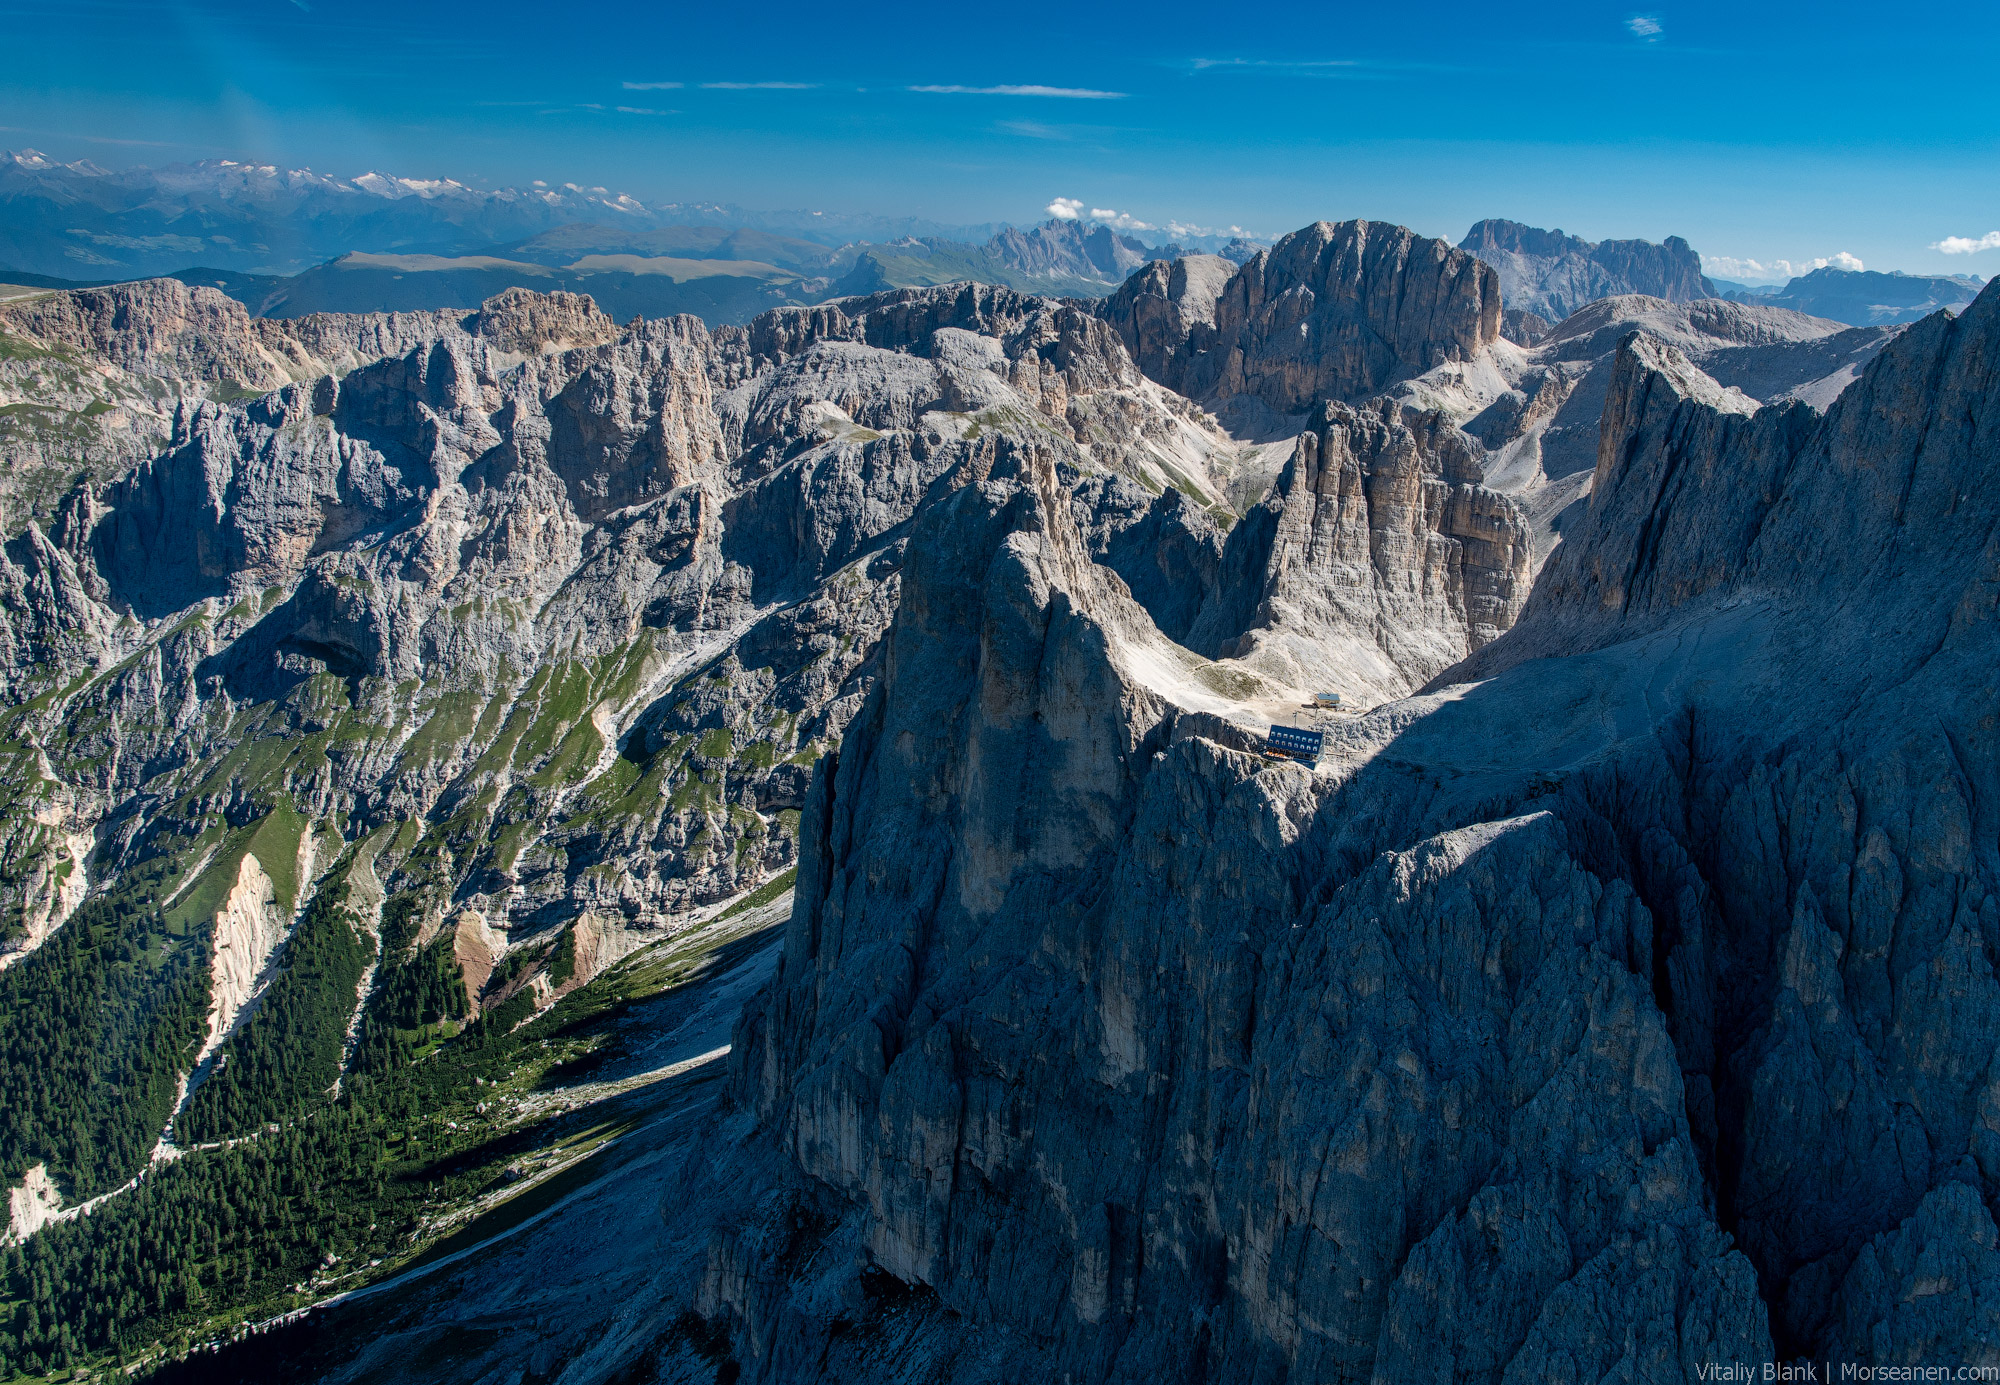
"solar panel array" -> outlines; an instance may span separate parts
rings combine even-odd
[[[1266,740],[1269,748],[1290,754],[1316,757],[1320,754],[1323,738],[1320,732],[1282,726],[1273,726]]]

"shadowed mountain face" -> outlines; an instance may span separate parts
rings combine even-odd
[[[1897,332],[1718,301],[1600,300],[1527,349],[1500,336],[1499,275],[1474,255],[1376,222],[1309,226],[1241,265],[1205,255],[1143,265],[1096,306],[974,284],[891,290],[709,329],[690,317],[619,326],[586,297],[512,292],[471,311],[254,319],[219,293],[160,280],[0,307],[0,369],[11,506],[0,560],[1,1162],[26,1240],[0,1294],[0,1350],[40,1371],[384,1282],[297,1328],[306,1350],[198,1359],[214,1380],[1090,1381],[1684,1379],[1712,1360],[1987,1361],[2000,1323],[1996,795],[1993,529],[2000,520],[2000,291]],[[1349,694],[1317,766],[1260,757],[1261,734],[1323,689]],[[176,1272],[157,1295],[96,1296],[145,1254]]]
[[[1851,328],[1781,308],[1707,300],[1684,305],[1633,294],[1594,302],[1544,334],[1533,348],[1517,353],[1504,344],[1493,352],[1501,391],[1488,394],[1474,371],[1404,387],[1419,400],[1453,401],[1458,411],[1473,413],[1462,425],[1489,448],[1482,476],[1488,485],[1523,500],[1535,522],[1537,557],[1545,557],[1559,535],[1581,515],[1581,497],[1589,493],[1599,449],[1602,419],[1621,344],[1634,334],[1675,346],[1709,383],[1695,387],[1723,408],[1748,412],[1761,403],[1783,404],[1799,399],[1821,409],[1828,407],[1900,329],[1893,327]]]
[[[1987,1066],[2000,1026],[1988,903],[1998,897],[1989,821],[2000,765],[1988,720],[1994,648],[1990,548],[2000,293],[1990,292],[1959,322],[1937,317],[1890,345],[1832,410],[1719,411],[1688,393],[1671,349],[1637,342],[1620,357],[1587,528],[1561,550],[1519,625],[1422,696],[1352,724],[1319,775],[1218,750],[1128,674],[1127,618],[1082,569],[1031,478],[962,495],[930,517],[889,644],[893,670],[815,781],[795,909],[777,982],[739,1028],[735,1100],[761,1133],[743,1137],[776,1150],[792,1193],[712,1245],[697,1303],[729,1324],[746,1379],[788,1379],[816,1359],[847,1380],[915,1352],[947,1379],[1001,1379],[995,1360],[1085,1379],[1136,1379],[1174,1366],[1197,1379],[1514,1379],[1556,1369],[1674,1379],[1710,1359],[1985,1360],[2000,1301]],[[931,1290],[909,1316],[836,1341],[813,1332],[813,1304],[859,1298],[861,1266]],[[822,1253],[776,1249],[802,1224]],[[932,698],[968,708],[948,731]]]
[[[1548,323],[1557,323],[1593,301],[1619,295],[1641,294],[1681,304],[1715,296],[1714,286],[1702,275],[1700,259],[1684,239],[1671,235],[1660,245],[1641,240],[1585,241],[1557,230],[1547,231],[1506,220],[1488,219],[1474,225],[1459,246],[1495,267],[1499,275],[1503,301],[1508,309],[1536,315]]]

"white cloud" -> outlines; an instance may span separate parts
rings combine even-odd
[[[1831,256],[1796,262],[1781,258],[1767,261],[1727,256],[1702,255],[1703,272],[1715,277],[1744,282],[1781,282],[1823,268],[1858,272],[1864,269],[1863,261],[1850,253],[1842,251]]]
[[[701,88],[707,90],[802,90],[815,89],[818,84],[777,81],[761,81],[759,82],[707,82],[699,84]]]
[[[1626,21],[1627,30],[1637,37],[1647,42],[1656,42],[1663,33],[1662,23],[1656,16],[1634,15]]]
[[[614,109],[621,113],[640,115],[669,115],[679,113],[673,110],[637,107],[620,105]]]
[[[1084,99],[1122,99],[1126,93],[1105,90],[1034,85],[967,86],[963,85],[919,85],[908,87],[913,92],[940,94],[969,94]]]
[[[1114,209],[1102,208],[1089,208],[1086,215],[1085,203],[1079,198],[1055,197],[1044,209],[1045,214],[1057,220],[1068,221],[1089,221],[1106,225],[1118,230],[1156,230],[1153,225]]]
[[[1977,238],[1951,236],[1931,244],[1928,248],[1947,254],[1970,254],[1993,249],[2000,249],[2000,231],[1993,231]]]
[[[1182,222],[1170,219],[1164,227],[1172,235],[1178,237],[1198,237],[1224,235],[1235,237],[1248,237],[1257,238],[1254,233],[1234,224],[1227,227],[1214,227]]]
[[[1156,229],[1154,225],[1137,219],[1126,213],[1112,209],[1092,208],[1089,213],[1090,219],[1122,231],[1132,230],[1147,231]]]
[[[637,82],[627,81],[622,83],[623,89],[636,91],[651,90],[671,90],[684,88],[684,83],[676,81]]]
[[[1089,207],[1081,198],[1055,197],[1044,209],[1044,214],[1056,220],[1086,222],[1101,224],[1119,231],[1163,231],[1175,238],[1218,236],[1262,238],[1260,234],[1234,224],[1224,227],[1207,226],[1171,219],[1164,223],[1150,223],[1113,208]]]

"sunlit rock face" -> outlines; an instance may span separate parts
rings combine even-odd
[[[1558,323],[1591,302],[1620,295],[1641,294],[1679,304],[1715,298],[1714,286],[1702,275],[1700,257],[1682,237],[1668,236],[1662,244],[1633,239],[1595,242],[1502,219],[1487,219],[1473,225],[1459,246],[1495,267],[1508,309],[1534,313],[1548,323]]]
[[[1518,502],[1481,485],[1480,452],[1465,435],[1437,413],[1416,415],[1388,402],[1360,409],[1334,403],[1323,405],[1270,494],[1231,531],[1215,593],[1192,626],[1188,642],[1203,653],[1228,657],[1289,687],[1338,689],[1348,698],[1401,696],[1510,628],[1528,596],[1532,558],[1528,521]]]
[[[1500,285],[1491,267],[1464,251],[1386,223],[1359,221],[1320,222],[1282,238],[1223,279],[1215,256],[1150,265],[1098,307],[1152,379],[1212,406],[1242,395],[1281,415],[1296,415],[1323,399],[1358,401],[1449,361],[1468,361],[1500,336]]]

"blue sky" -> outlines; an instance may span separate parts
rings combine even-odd
[[[1035,221],[1054,197],[1141,220],[1278,233],[1317,218],[1378,217],[1457,240],[1479,216],[1505,216],[1594,238],[1683,234],[1704,254],[1795,268],[1843,254],[1876,269],[2000,273],[2000,246],[1953,256],[1930,247],[2000,230],[2000,111],[1987,76],[2000,56],[2000,6],[1967,5],[1896,17],[1883,5],[1478,3],[1263,5],[568,4],[447,0],[0,0],[0,144],[118,165],[232,156],[352,175],[368,170],[480,182],[581,181],[656,199],[913,214],[950,222]]]

